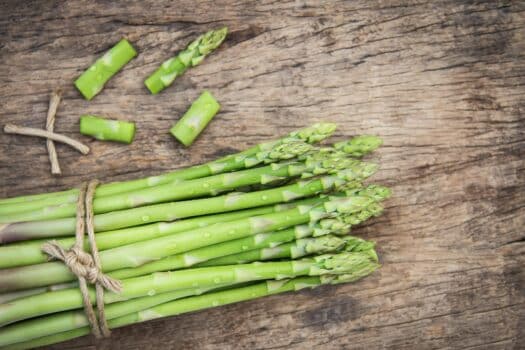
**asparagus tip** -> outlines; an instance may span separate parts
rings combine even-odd
[[[383,143],[382,139],[376,136],[372,135],[360,135],[345,141],[339,142],[334,145],[334,149],[335,148],[356,157],[360,157],[377,149]]]

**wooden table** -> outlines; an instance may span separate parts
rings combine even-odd
[[[90,178],[111,181],[135,178],[210,160],[317,121],[338,121],[339,127],[334,140],[365,132],[382,136],[386,144],[374,156],[383,166],[373,180],[391,186],[396,194],[386,204],[386,215],[353,232],[377,242],[383,268],[361,283],[327,287],[252,301],[115,330],[111,339],[97,342],[90,336],[52,347],[58,349],[352,349],[516,349],[525,347],[525,116],[525,2],[516,1],[214,1],[131,1],[125,4],[112,1],[5,1],[0,6],[0,121],[43,128],[50,91],[60,86],[65,94],[58,111],[56,130],[87,142],[93,151],[86,157],[64,146],[57,145],[63,176],[51,177],[44,140],[0,134],[0,197],[68,188]],[[158,96],[149,95],[142,82],[164,60],[202,32],[226,24],[231,32],[224,46]],[[105,86],[103,92],[90,102],[83,100],[71,83],[93,60],[124,36],[138,48],[139,55]],[[166,132],[204,88],[211,90],[222,104],[222,111],[189,150],[182,147]],[[138,131],[135,142],[129,146],[90,140],[78,134],[79,115],[86,113],[136,120]]]

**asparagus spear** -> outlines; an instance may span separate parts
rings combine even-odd
[[[306,128],[295,131],[280,139],[268,142],[262,143],[247,150],[224,158],[201,165],[177,170],[161,175],[123,182],[118,182],[99,185],[96,190],[95,198],[107,196],[168,183],[177,180],[189,180],[253,167],[262,163],[266,164],[293,158],[310,150],[306,147],[299,147],[300,141],[311,143],[319,142],[332,134],[335,129],[335,124],[329,123],[319,123]],[[17,197],[5,199],[0,199],[0,216],[32,210],[53,205],[76,202],[78,192],[77,188],[66,191],[51,193]]]
[[[133,208],[145,205],[212,195],[245,186],[256,184],[268,184],[279,180],[301,176],[304,177],[331,173],[348,168],[357,168],[361,166],[361,161],[347,158],[346,153],[325,149],[305,155],[303,161],[280,164],[276,163],[263,167],[238,171],[233,173],[220,174],[187,181],[180,181],[176,180],[166,184],[95,199],[93,203],[93,210],[95,214],[99,214],[119,210]],[[76,212],[76,203],[45,207],[39,209],[0,217],[0,222],[11,223],[74,217]],[[301,141],[298,147],[302,148],[309,145]]]
[[[269,279],[276,279],[291,278],[301,276],[318,276],[335,274],[344,276],[361,277],[361,271],[367,271],[367,275],[377,267],[377,263],[365,252],[345,253],[320,255],[307,259],[275,262],[190,269],[130,279],[123,281],[123,290],[120,296],[110,293],[106,293],[104,299],[107,304],[127,299],[138,298],[148,294],[153,295],[170,292],[175,290],[199,287],[206,288],[221,285],[239,283]],[[33,339],[53,333],[63,332],[84,325],[77,322],[72,322],[71,314],[75,314],[81,318],[82,312],[69,313],[53,315],[38,319],[21,322],[0,329],[0,347],[29,339]],[[55,293],[61,293],[57,311],[81,307],[82,303],[77,290],[70,290]],[[24,312],[29,308],[33,317],[39,314],[33,310],[35,297],[28,297],[23,304],[25,310],[16,310]],[[13,309],[14,302],[6,312],[13,315]],[[43,302],[38,306],[46,308],[50,303]],[[76,294],[76,298],[68,298],[68,294]],[[51,299],[48,292],[45,299]],[[59,297],[55,295],[53,299]]]
[[[166,302],[175,300],[190,296],[203,294],[208,291],[218,289],[220,285],[211,287],[197,287],[178,290],[157,295],[144,297],[133,299],[133,303],[127,302],[121,302],[105,305],[105,316],[107,320],[115,318],[146,309]],[[41,319],[35,319],[35,321],[24,322],[26,327],[25,331],[18,326],[12,327],[10,332],[8,331],[8,338],[14,338],[23,336],[22,332],[27,332],[37,334],[43,334],[47,331],[51,334],[61,326],[65,329],[67,328],[67,323],[70,323],[69,329],[73,329],[84,326],[89,325],[88,321],[82,311],[75,311],[75,312],[56,314],[53,316],[45,318],[45,325],[39,324]],[[41,328],[36,331],[32,330],[33,327]]]
[[[333,145],[335,149],[343,151],[346,153],[352,154],[356,157],[360,157],[365,155],[373,151],[378,148],[382,144],[382,140],[378,137],[373,135],[361,135],[350,139],[350,140],[339,142]]]
[[[135,267],[172,255],[181,253],[202,247],[259,233],[271,231],[310,222],[316,222],[326,217],[333,217],[357,212],[371,204],[374,200],[369,197],[361,196],[355,196],[346,198],[338,198],[323,203],[315,207],[309,206],[301,206],[280,212],[268,214],[222,223],[218,223],[207,227],[181,232],[177,234],[136,243],[100,252],[99,256],[103,270],[107,272],[129,267]],[[50,262],[46,263],[2,270],[0,274],[0,292],[6,292],[54,284],[73,280],[76,278],[62,262]]]
[[[267,190],[257,191],[246,193],[232,193],[218,197],[191,200],[152,205],[102,214],[95,215],[94,224],[96,232],[104,231],[162,221],[169,221],[189,217],[256,207],[271,204],[289,201],[314,195],[323,192],[329,191],[354,181],[363,179],[374,173],[377,168],[375,164],[362,162],[348,169],[341,171],[335,175],[327,176]],[[6,224],[0,227],[0,242],[11,242],[23,240],[72,235],[75,229],[75,218],[60,219]]]
[[[245,259],[235,253],[263,247],[271,248],[283,243],[310,236],[318,237],[330,233],[341,235],[345,234],[351,227],[360,223],[372,216],[377,216],[383,209],[374,202],[366,208],[358,212],[335,219],[323,219],[314,224],[296,226],[292,229],[286,229],[272,233],[261,233],[253,236],[225,242],[193,250],[186,253],[178,254],[145,264],[139,267],[119,270],[108,273],[112,277],[121,279],[145,275],[153,272],[173,270],[191,266],[195,263],[212,259],[213,263],[207,264],[203,262],[195,266],[202,266],[225,265],[224,260],[217,258],[228,254],[228,258],[235,256],[240,260]],[[0,304],[26,296],[43,293],[49,291],[70,288],[76,286],[75,282],[46,287],[20,291],[0,295]],[[352,241],[352,246],[345,251],[360,251],[373,248],[373,245],[366,245],[370,243],[354,237],[349,236],[344,238],[347,248]],[[295,202],[295,205],[305,205],[317,203],[321,203],[322,198],[314,198]],[[289,205],[278,205],[276,210],[284,210]]]
[[[79,286],[77,282],[67,282],[69,283],[64,283],[52,285],[44,287],[22,290],[9,293],[0,294],[0,305],[14,300],[33,295],[41,294],[46,292],[59,290],[71,288]]]
[[[156,94],[172,84],[176,77],[180,76],[189,68],[198,65],[205,57],[219,46],[224,41],[228,30],[226,26],[217,30],[212,30],[200,36],[190,44],[186,49],[182,51],[176,56],[164,61],[160,67],[149,77],[145,81],[146,86],[152,94]]]
[[[127,278],[144,275],[152,272],[174,270],[195,265],[200,266],[213,266],[213,263],[202,263],[209,260],[216,262],[218,261],[217,257],[229,256],[259,248],[273,248],[281,244],[295,240],[310,237],[318,237],[329,234],[342,235],[349,231],[351,227],[356,225],[368,219],[369,217],[378,215],[383,209],[376,203],[372,203],[358,212],[331,218],[322,219],[315,223],[306,224],[294,226],[293,228],[281,230],[271,233],[261,233],[246,237],[207,246],[147,263],[137,267],[118,270],[109,273],[110,276],[118,279]],[[319,247],[327,246],[319,243]],[[242,261],[242,257],[234,262]],[[356,242],[357,238],[351,241]],[[224,263],[216,265],[226,265]]]
[[[208,91],[204,91],[192,104],[188,110],[178,122],[170,129],[170,133],[183,144],[187,146],[191,145],[195,139],[202,131],[220,109],[220,105]]]
[[[379,215],[383,209],[376,203],[371,203],[370,205],[358,212],[334,218],[321,219],[316,224],[299,225],[291,229],[286,229],[272,233],[262,233],[244,238],[228,241],[200,248],[184,253],[174,255],[142,265],[138,267],[118,270],[108,273],[112,277],[121,279],[139,276],[159,271],[174,270],[191,266],[196,263],[219,257],[262,247],[274,247],[279,244],[306,237],[312,236],[317,237],[331,233],[343,236],[352,227],[366,220],[370,217]],[[323,198],[314,198],[295,202],[294,205],[304,205],[319,204],[323,202]],[[378,193],[382,191],[380,187],[372,185],[360,192],[374,196],[374,190]],[[61,284],[57,289],[72,288],[71,284]],[[39,294],[48,290],[37,289],[30,294]],[[284,210],[289,205],[280,205],[275,210]],[[209,266],[212,264],[199,264],[196,266]],[[352,242],[359,242],[356,237]],[[376,196],[376,200],[382,199]]]
[[[132,142],[135,135],[135,123],[116,120],[110,120],[91,115],[84,115],[80,117],[80,133],[84,135],[88,135],[100,140],[104,140],[115,141],[129,144]]]
[[[297,238],[311,235],[313,229],[306,225],[299,225],[292,228],[282,230],[270,233],[261,233],[246,237],[207,246],[186,252],[169,256],[159,260],[144,264],[138,267],[122,269],[108,273],[110,276],[119,279],[140,276],[159,271],[177,270],[197,264],[200,266],[213,266],[210,264],[198,264],[208,260],[228,256],[242,252],[260,248],[270,248],[293,240]],[[328,247],[334,245],[343,243],[339,238],[319,238],[319,242],[316,243],[317,252],[326,252],[330,251]],[[236,261],[231,264],[239,263]]]
[[[131,44],[127,40],[123,39],[109,50],[104,56],[99,59],[75,81],[75,85],[77,88],[87,100],[90,100],[101,91],[105,83],[136,55],[137,53]]]
[[[170,222],[161,222],[145,225],[132,227],[110,231],[98,232],[95,237],[98,250],[100,251],[142,241],[165,236],[176,233],[210,225],[215,223],[226,222],[243,218],[282,211],[301,205],[311,205],[321,203],[328,199],[317,196],[315,197],[299,200],[284,204],[279,204],[224,213],[218,214],[214,214]],[[39,240],[28,241],[23,244],[14,244],[6,246],[0,246],[0,269],[4,268],[28,265],[42,263],[48,261],[48,256],[42,252],[41,247],[45,241]],[[76,242],[74,237],[55,240],[63,247],[70,247]],[[85,249],[89,248],[86,241]]]
[[[154,307],[109,320],[108,324],[111,329],[158,318],[177,315],[223,305],[244,301],[275,294],[300,290],[306,288],[314,288],[318,286],[329,284],[336,284],[355,281],[373,272],[379,266],[375,264],[363,264],[348,275],[325,275],[318,277],[298,277],[286,280],[268,280],[258,284],[216,292],[207,293],[200,296],[187,298],[173,301]],[[5,348],[7,350],[22,350],[54,344],[89,334],[91,329],[87,326],[78,328],[14,344]]]
[[[345,245],[347,240],[361,240],[358,238],[350,236],[341,238],[333,235],[324,235],[326,236],[304,238],[298,239],[294,241],[281,244],[272,247],[256,249],[235,254],[228,255],[213,259],[197,264],[196,267],[218,266],[239,264],[243,264],[251,262],[270,260],[285,258],[297,259],[308,255],[315,254],[332,252],[341,248]],[[355,242],[353,246],[358,246]]]

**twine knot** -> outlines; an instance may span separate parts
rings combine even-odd
[[[79,191],[77,203],[75,243],[70,249],[65,249],[59,245],[57,241],[50,241],[44,244],[41,248],[50,258],[54,258],[62,261],[69,268],[71,272],[77,276],[85,313],[91,327],[93,334],[98,338],[110,336],[110,331],[105,317],[104,304],[104,289],[117,293],[121,292],[122,288],[121,282],[106,275],[102,271],[101,265],[96,244],[93,219],[93,198],[98,181],[94,180],[87,184],[83,184]],[[95,285],[96,304],[98,313],[98,319],[93,309],[88,287],[87,282]],[[85,230],[87,226],[87,234],[92,254],[83,251]]]
[[[58,244],[58,242],[53,240],[44,244],[41,250],[51,257],[63,261],[75,276],[85,278],[87,282],[94,284],[99,283],[106,289],[116,293],[120,292],[122,288],[120,281],[107,276],[98,269],[92,256],[76,245],[75,245],[69,249],[65,249]]]

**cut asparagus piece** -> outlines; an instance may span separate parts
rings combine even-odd
[[[190,146],[197,137],[220,109],[220,105],[209,91],[204,91],[192,104],[188,110],[178,122],[170,129],[170,133],[183,144],[186,146]]]
[[[91,136],[99,140],[114,141],[129,144],[132,142],[135,135],[135,123],[117,120],[111,120],[96,116],[90,115],[84,115],[80,117],[80,134]]]
[[[205,57],[219,46],[224,40],[228,31],[227,26],[219,29],[210,31],[200,36],[195,40],[184,50],[178,53],[178,55],[163,62],[159,68],[150,76],[145,81],[145,85],[152,94],[156,94],[172,84],[175,79],[184,73],[187,69],[195,66],[202,62]]]
[[[101,91],[107,81],[121,69],[126,64],[138,54],[130,43],[125,39],[123,39],[109,50],[79,77],[75,82],[76,87],[87,100],[90,100]]]
[[[138,298],[148,295],[154,295],[192,288],[208,288],[221,285],[250,282],[268,279],[281,279],[302,276],[319,276],[335,274],[345,276],[361,277],[364,270],[368,272],[377,268],[377,263],[365,252],[345,253],[319,255],[308,259],[274,262],[189,269],[165,273],[159,273],[137,278],[123,280],[123,291],[119,294],[109,292],[104,295],[104,303],[109,304],[124,300]],[[56,306],[52,312],[63,311],[82,307],[81,295],[77,289],[72,289],[28,297],[11,303],[1,319],[0,324],[6,324],[6,313],[12,317],[7,322],[44,314],[42,310],[49,310],[50,305]],[[39,319],[20,322],[0,329],[0,347],[29,339],[69,330],[78,327],[70,322],[70,318],[63,319],[63,314],[58,314]],[[90,293],[93,301],[95,293]],[[83,315],[81,311],[76,315]]]

